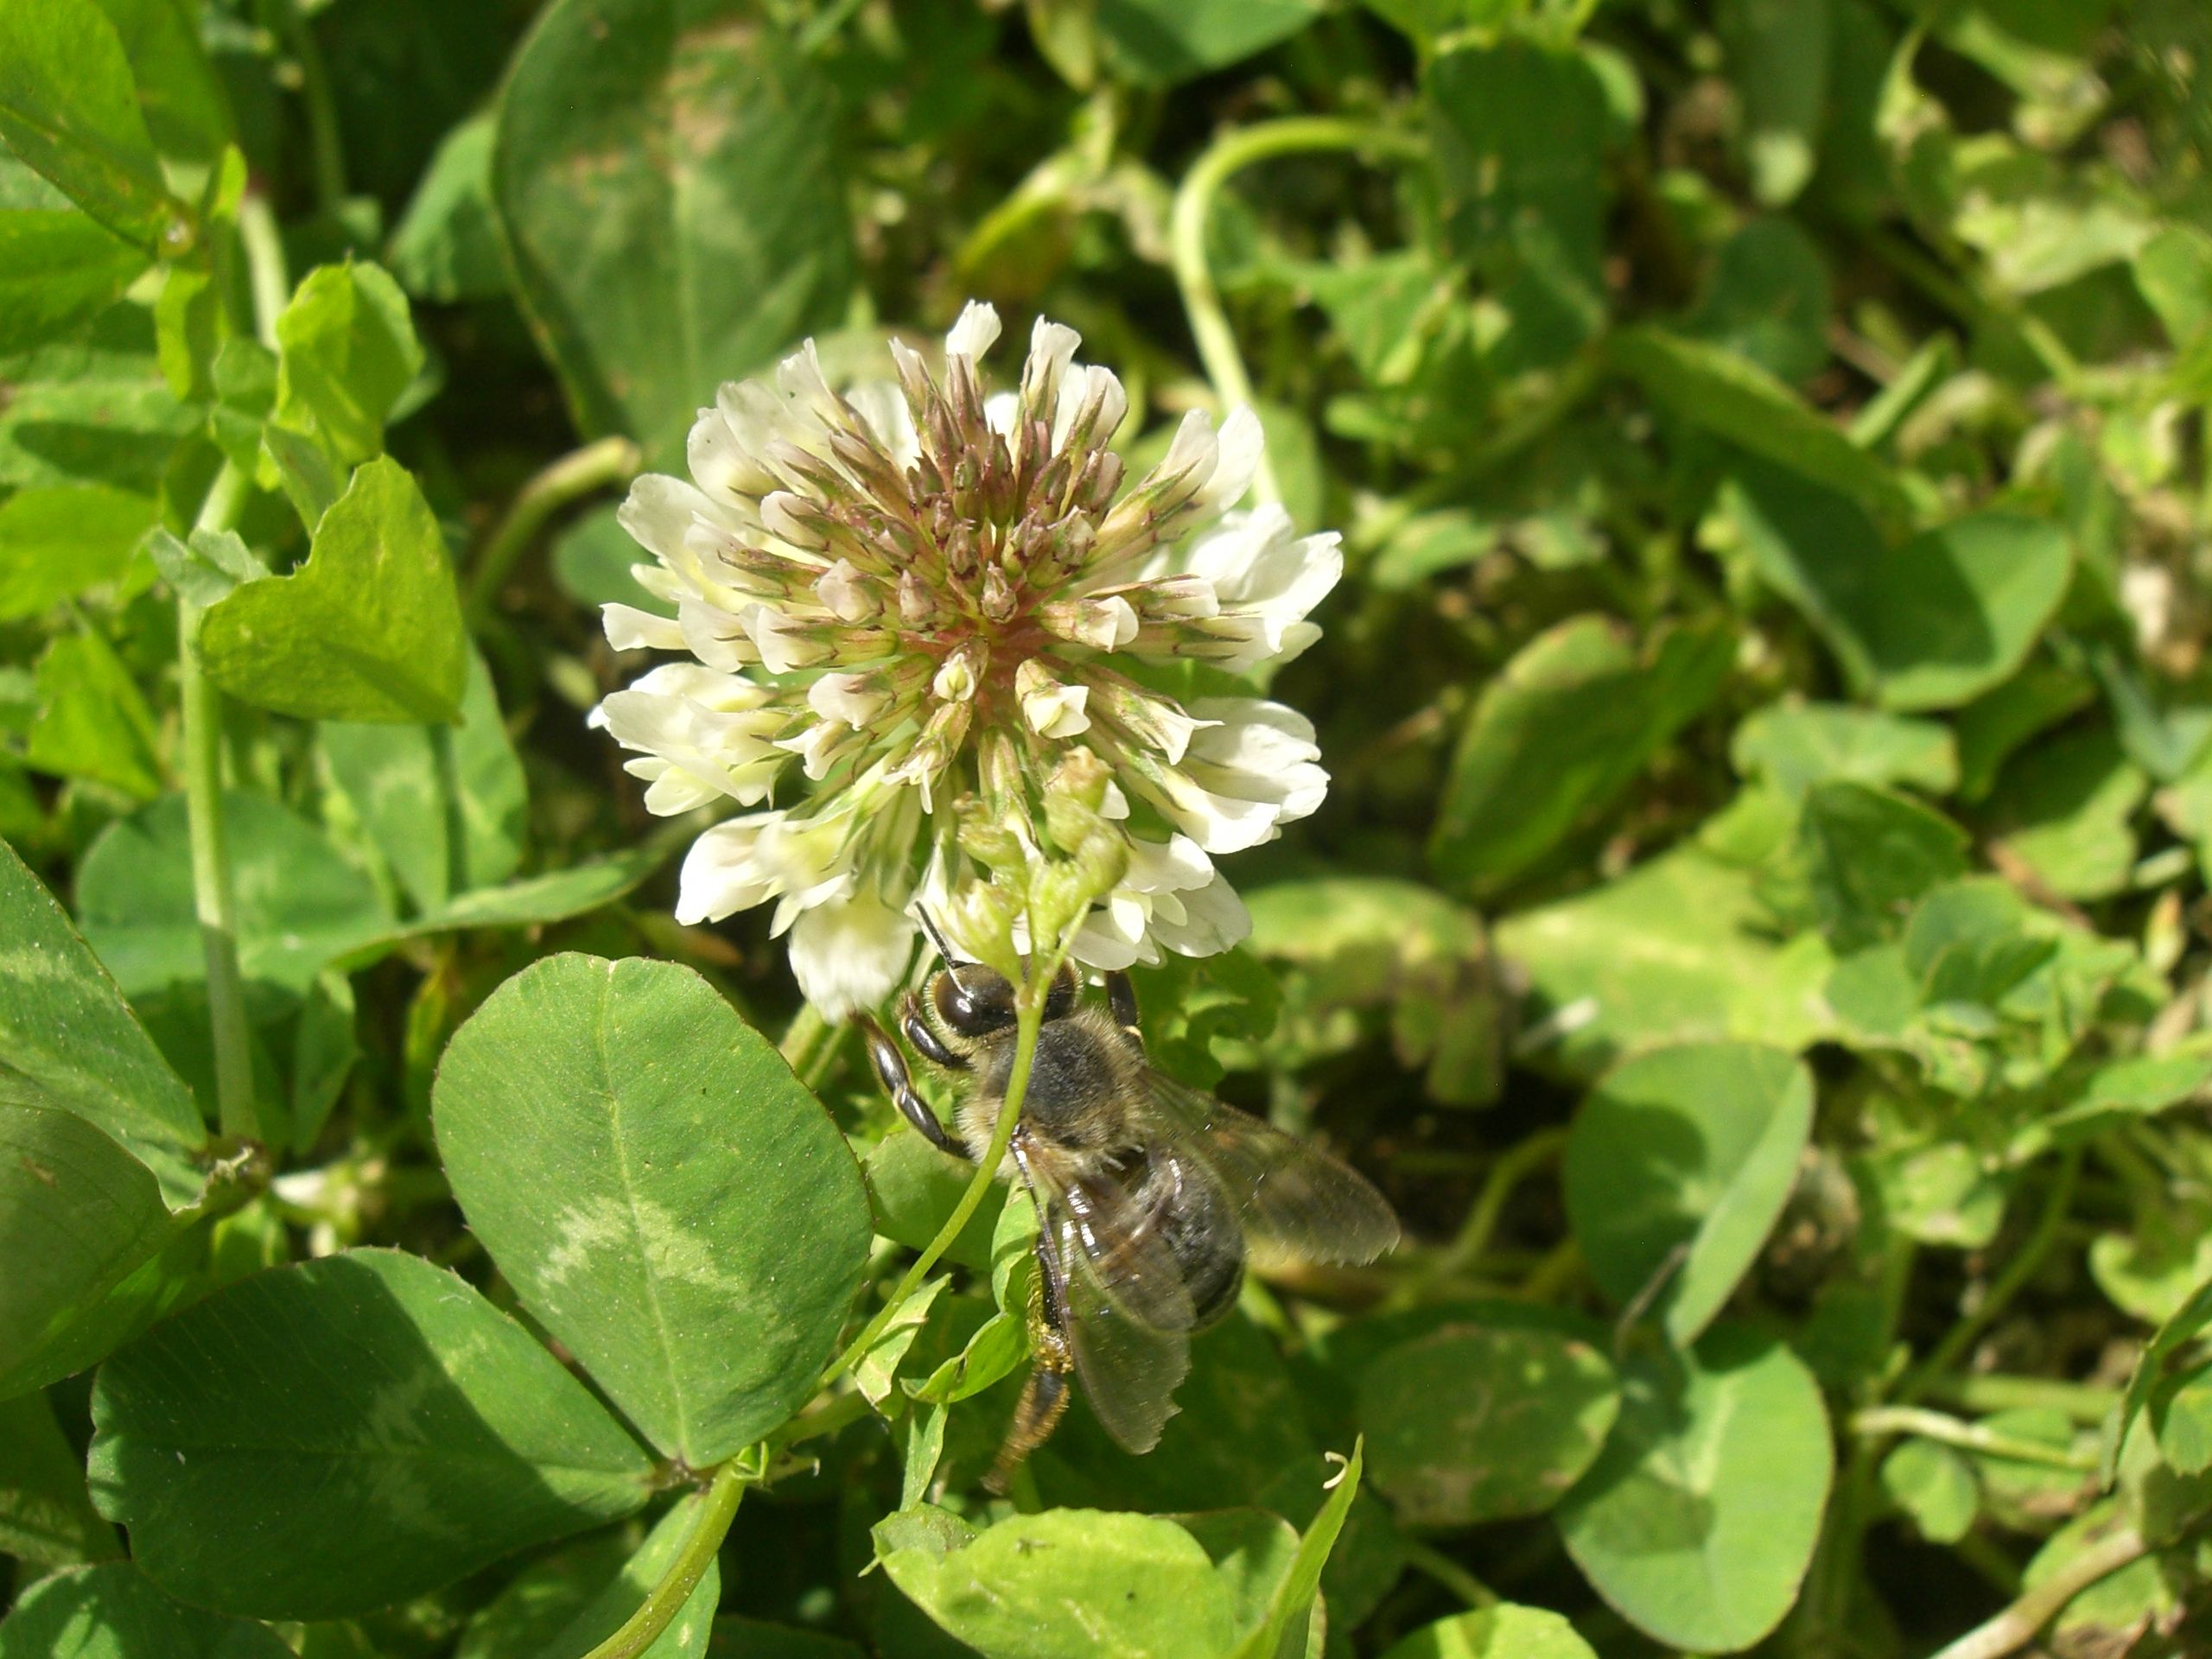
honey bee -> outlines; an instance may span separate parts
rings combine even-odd
[[[1334,1262],[1366,1263],[1395,1246],[1401,1229],[1388,1203],[1366,1179],[1332,1156],[1151,1068],[1141,1041],[1135,990],[1125,973],[1106,975],[1107,1007],[1084,1001],[1076,976],[1064,968],[1048,991],[1027,1088],[1000,1175],[1026,1189],[1039,1218],[1030,1322],[1034,1363],[988,1486],[1001,1491],[1016,1466],[1051,1434],[1068,1406],[1073,1376],[1103,1427],[1129,1452],[1148,1452],[1175,1409],[1172,1397],[1190,1368],[1190,1336],[1222,1319],[1236,1303],[1249,1247]],[[955,1137],[917,1092],[901,1049],[875,1020],[861,1018],[873,1067],[903,1117],[937,1147],[974,1162],[986,1154],[1009,1081],[1016,1052],[1016,988],[982,964],[957,963],[925,918],[944,963],[926,984],[926,1001],[910,992],[902,1001],[898,1028],[925,1062],[966,1084]]]

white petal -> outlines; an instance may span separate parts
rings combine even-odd
[[[1211,476],[1219,457],[1219,443],[1210,416],[1203,410],[1192,410],[1181,420],[1167,454],[1144,481],[1176,478],[1194,471]]]
[[[1154,922],[1151,936],[1179,954],[1193,957],[1212,955],[1232,948],[1249,936],[1253,927],[1249,912],[1230,884],[1217,873],[1212,882],[1181,894],[1183,915],[1178,923]]]
[[[1205,723],[1191,741],[1191,755],[1216,764],[1265,770],[1317,759],[1319,753],[1312,721],[1297,710],[1281,703],[1259,698],[1226,697],[1196,699],[1191,705],[1191,714]]]
[[[1169,770],[1160,782],[1165,798],[1160,803],[1170,819],[1208,853],[1221,854],[1241,851],[1275,837],[1280,813],[1274,804],[1209,791],[1185,773]]]
[[[823,428],[838,421],[841,411],[822,370],[813,339],[805,340],[798,351],[781,360],[777,369],[777,384],[791,404],[793,412],[801,416],[808,424]]]
[[[1120,885],[1133,891],[1148,893],[1181,891],[1203,887],[1217,879],[1217,872],[1203,849],[1186,836],[1176,835],[1165,842],[1131,838],[1128,867]]]
[[[761,903],[773,893],[773,876],[759,855],[763,834],[782,822],[783,812],[769,812],[731,819],[702,833],[687,853],[682,870],[676,917],[684,925],[715,920]]]
[[[995,308],[988,302],[971,301],[967,303],[944,340],[948,356],[967,356],[972,359],[981,358],[998,339],[1002,328]]]
[[[648,782],[643,802],[648,811],[658,817],[676,817],[723,798],[721,794],[658,758],[647,756],[626,763],[625,771]]]
[[[799,918],[790,936],[790,959],[804,995],[825,1017],[835,1020],[883,1003],[903,979],[918,933],[912,923],[901,912],[866,893],[810,909]]]
[[[810,626],[767,605],[754,605],[743,613],[741,620],[746,632],[759,652],[761,663],[772,673],[782,673],[820,663],[830,654],[830,646],[811,633]]]
[[[1084,920],[1071,944],[1071,954],[1087,966],[1106,971],[1123,970],[1141,960],[1156,960],[1156,955],[1140,957],[1145,937],[1140,928],[1124,931],[1110,910],[1094,910]]]
[[[873,380],[850,388],[846,394],[847,401],[859,415],[873,436],[901,473],[912,467],[921,453],[918,437],[904,393],[895,383]]]
[[[1087,404],[1095,397],[1100,404],[1091,430],[1092,442],[1103,446],[1109,441],[1128,415],[1128,397],[1118,378],[1103,365],[1072,365],[1063,378],[1052,435],[1055,449],[1064,444],[1071,428]]]
[[[983,410],[987,426],[1002,436],[1011,438],[1020,420],[1019,395],[1008,390],[992,394],[985,399]]]
[[[760,662],[760,654],[740,616],[707,601],[687,598],[679,603],[679,626],[686,649],[709,667],[730,671]]]
[[[1056,382],[1064,375],[1081,342],[1081,335],[1071,327],[1039,317],[1033,324],[1028,355],[1024,372],[1025,380],[1045,376]]]
[[[1264,449],[1264,436],[1259,418],[1249,407],[1240,404],[1230,410],[1217,434],[1217,457],[1211,477],[1193,499],[1192,508],[1200,514],[1211,515],[1230,506],[1247,493]]]
[[[773,476],[734,428],[721,408],[718,406],[701,410],[687,437],[687,460],[690,472],[700,488],[742,516],[747,512],[747,499],[773,481]]]
[[[1041,608],[1038,619],[1058,637],[1106,652],[1119,650],[1135,639],[1141,623],[1136,613],[1127,601],[1117,595],[1104,599],[1084,599],[1070,601],[1055,601]]]
[[[685,643],[681,626],[677,620],[619,602],[609,602],[601,607],[604,630],[610,646],[618,651],[639,649],[683,650]]]
[[[707,496],[690,484],[666,475],[648,474],[636,479],[618,513],[618,522],[641,545],[665,561],[681,557],[686,535],[700,517],[720,520]]]
[[[856,567],[841,556],[814,585],[815,594],[832,614],[846,623],[861,623],[875,615],[879,608],[872,588]]]
[[[820,676],[807,690],[808,707],[824,719],[837,721],[855,730],[864,729],[871,725],[889,699],[885,692],[874,688],[870,676],[855,672],[833,672]]]
[[[1037,734],[1046,739],[1069,739],[1088,731],[1091,724],[1085,708],[1090,692],[1088,686],[1062,684],[1044,677],[1044,683],[1020,695],[1024,718]]]

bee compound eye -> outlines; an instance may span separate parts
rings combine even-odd
[[[965,964],[957,970],[941,970],[931,988],[931,999],[938,1016],[951,1031],[966,1037],[981,1037],[1007,1028],[1015,1022],[1013,988],[1002,976],[977,964]]]

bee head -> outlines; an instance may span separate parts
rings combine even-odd
[[[931,1006],[944,1028],[957,1038],[975,1040],[1013,1031],[1018,1020],[1015,988],[1003,975],[976,963],[953,963],[949,961],[932,976],[928,992]],[[1074,1006],[1079,983],[1071,969],[1063,967],[1047,995],[1043,1017],[1047,1023],[1065,1017]]]

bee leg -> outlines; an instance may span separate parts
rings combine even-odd
[[[910,991],[900,1002],[899,1031],[916,1051],[934,1065],[949,1071],[968,1070],[969,1059],[950,1048],[925,1019],[918,999]]]
[[[894,1040],[873,1017],[864,1013],[856,1015],[874,1069],[895,1107],[913,1128],[940,1150],[965,1160],[970,1157],[966,1148],[946,1131],[929,1106],[915,1090],[906,1059]]]
[[[1142,1049],[1138,1002],[1133,982],[1126,970],[1109,970],[1105,976],[1110,1014],[1116,1023]]]
[[[1072,1351],[1065,1329],[1065,1316],[1057,1293],[1054,1264],[1044,1235],[1037,1239],[1038,1270],[1031,1294],[1030,1332],[1035,1360],[1020,1397],[1001,1450],[984,1483],[987,1491],[1003,1496],[1017,1467],[1052,1434],[1071,1399]]]

